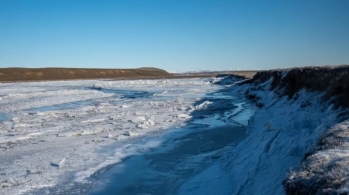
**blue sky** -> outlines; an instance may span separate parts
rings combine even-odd
[[[172,71],[234,69],[266,69],[313,65],[330,65],[349,64],[349,0],[203,0],[117,0],[113,1],[101,0],[0,0],[0,67],[74,67],[97,68],[120,68],[157,67]]]

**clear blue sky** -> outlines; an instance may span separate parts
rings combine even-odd
[[[172,71],[231,69],[266,69],[313,65],[328,65],[349,64],[349,0],[203,0],[116,0],[112,1],[100,0],[0,0],[0,67],[66,67],[113,68],[157,67]]]

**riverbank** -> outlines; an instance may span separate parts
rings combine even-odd
[[[308,170],[331,172],[331,166],[336,158],[342,156],[343,150],[333,151],[336,155],[325,156],[321,158],[327,158],[329,163],[320,163],[315,170],[313,165],[318,159],[315,152],[319,141],[331,127],[347,119],[348,115],[347,102],[342,98],[347,97],[348,86],[346,81],[348,66],[339,67],[324,67],[298,68],[287,70],[262,71],[258,73],[251,79],[228,86],[231,91],[244,94],[255,101],[261,108],[252,118],[249,136],[230,152],[223,156],[222,160],[190,179],[180,187],[178,194],[288,194],[311,193],[306,189],[312,189],[312,192],[326,193],[329,189],[320,186],[330,186],[332,192],[345,192],[347,179],[328,179],[332,176],[322,175],[324,183],[313,183],[317,177]],[[338,170],[346,173],[345,160],[340,164],[336,164]],[[341,135],[346,132],[346,128],[342,128]],[[303,163],[307,164],[303,169]],[[304,173],[304,169],[309,171]],[[333,184],[330,182],[338,182]]]

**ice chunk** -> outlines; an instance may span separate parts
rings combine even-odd
[[[202,110],[207,109],[210,104],[212,104],[212,102],[208,101],[206,101],[196,106],[195,107],[196,110]]]
[[[186,118],[187,119],[192,118],[190,115],[186,114],[178,114],[177,117],[180,118]]]
[[[83,121],[80,122],[82,123],[95,123],[104,121],[107,119],[102,119],[104,118],[100,119],[91,119]]]
[[[155,124],[154,120],[153,120],[150,118],[147,119],[142,123],[136,126],[139,128],[146,129],[150,127],[150,126],[154,126]]]
[[[125,133],[122,135],[133,137],[138,136],[138,133],[133,131],[129,131]]]
[[[108,134],[107,138],[114,138],[114,135],[110,134]]]
[[[63,168],[65,164],[66,159],[64,157],[59,164],[59,169]]]
[[[146,120],[145,116],[141,116],[137,117],[133,119],[131,119],[131,123],[132,122],[137,124],[142,122]]]
[[[0,188],[3,188],[12,187],[13,185],[9,183],[5,182],[1,183],[0,184]]]
[[[39,174],[42,172],[40,170],[34,169],[30,169],[32,170],[27,170],[27,173],[30,174]]]
[[[17,185],[17,183],[14,179],[10,178],[7,180],[7,183],[14,185],[13,186]]]

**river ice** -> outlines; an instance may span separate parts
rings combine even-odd
[[[209,79],[180,79],[176,80],[134,80],[120,81],[98,80],[16,83],[0,84],[0,194],[42,194],[51,193],[50,189],[66,189],[75,188],[80,189],[76,193],[84,194],[88,188],[76,187],[80,185],[91,186],[91,176],[109,166],[120,162],[127,157],[148,151],[159,146],[163,143],[163,139],[146,139],[162,135],[171,130],[198,125],[191,122],[198,118],[203,118],[200,123],[215,126],[224,126],[228,122],[240,126],[248,123],[246,119],[236,121],[231,117],[216,123],[212,123],[213,117],[204,112],[216,111],[227,112],[232,116],[243,111],[243,103],[233,105],[231,94],[215,93],[225,86],[213,85]],[[138,141],[142,141],[141,145],[133,144]],[[197,111],[203,111],[199,115]]]

